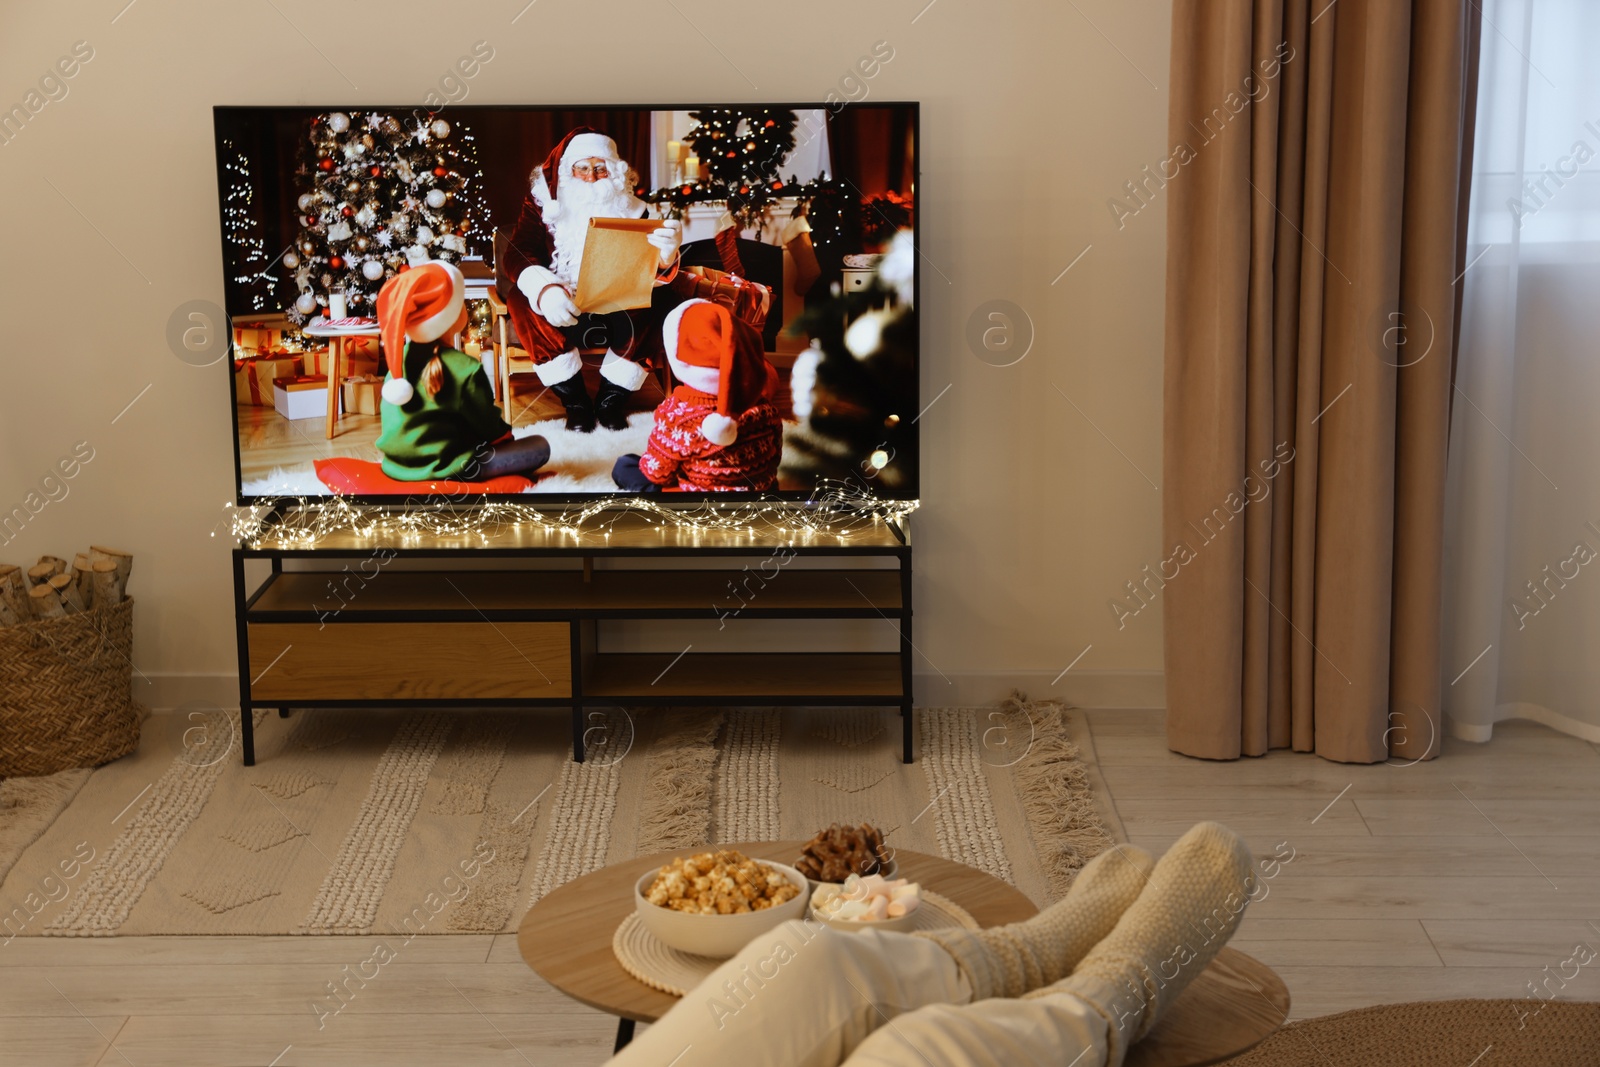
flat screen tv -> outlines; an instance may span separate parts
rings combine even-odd
[[[768,499],[802,502],[838,485],[899,501],[918,496],[918,106],[913,103],[824,104],[547,107],[216,107],[214,115],[226,304],[234,344],[228,366],[239,503],[340,495],[361,502],[499,500],[570,502],[652,493],[660,502]]]

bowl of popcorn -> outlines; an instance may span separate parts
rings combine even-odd
[[[789,920],[805,917],[808,882],[797,870],[784,864],[754,860],[735,850],[716,850],[678,858],[641,877],[636,884],[636,911],[646,930],[669,948],[704,957],[727,959],[754,938]]]
[[[903,931],[913,928],[916,923],[915,913],[921,904],[920,886],[905,879],[889,879],[877,874],[864,876],[850,875],[840,886],[825,884],[817,887],[811,897],[811,916],[829,927],[849,931],[868,929]]]
[[[865,823],[855,826],[835,823],[812,837],[802,849],[794,867],[807,877],[814,889],[824,884],[841,885],[851,876],[881,875],[888,880],[896,877],[897,865],[880,832],[870,824]]]

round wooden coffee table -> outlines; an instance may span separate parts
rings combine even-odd
[[[640,983],[623,970],[611,950],[613,934],[633,907],[633,886],[642,875],[688,849],[620,862],[574,880],[546,895],[528,911],[518,928],[518,947],[523,958],[546,982],[577,1001],[619,1017],[618,1050],[632,1038],[635,1022],[654,1022],[679,1000]],[[1175,1002],[1161,1025],[1130,1051],[1124,1067],[1200,1067],[1240,1054],[1276,1031],[1288,1013],[1290,995],[1273,970],[1243,953],[1226,948]],[[895,855],[899,872],[964,907],[984,928],[1025,919],[1039,909],[1016,888],[972,867],[927,854],[900,849]],[[735,848],[754,858],[790,863],[800,855],[804,841],[742,842],[716,847]]]

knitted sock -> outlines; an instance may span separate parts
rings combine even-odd
[[[1027,920],[978,931],[957,928],[917,932],[913,935],[933,939],[951,953],[973,989],[973,1001],[999,997],[1016,997],[1067,976],[1088,950],[1112,931],[1122,913],[1137,899],[1149,876],[1153,861],[1146,851],[1130,845],[1117,845],[1092,859],[1077,875],[1064,898]]]
[[[1037,997],[1068,993],[1083,999],[1108,1020],[1109,1064],[1120,1064],[1129,1046],[1144,1037],[1189,983],[1202,972],[1236,930],[1256,884],[1251,853],[1233,832],[1213,822],[1203,822],[1192,828],[1161,858],[1149,875],[1149,885],[1121,917],[1110,934],[1090,950],[1069,977],[1031,995]]]

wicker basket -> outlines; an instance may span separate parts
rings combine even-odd
[[[0,628],[0,777],[47,775],[70,768],[100,765],[130,752],[137,746],[144,709],[131,696],[132,599],[116,605],[54,619]]]

